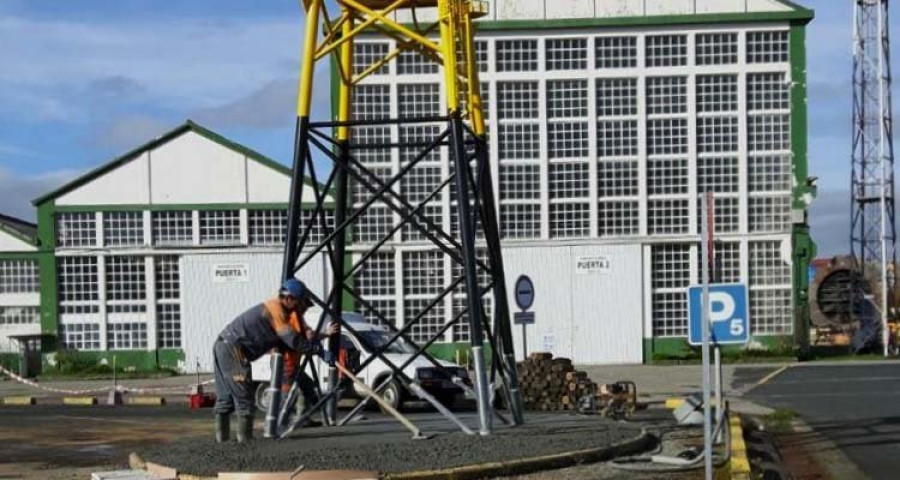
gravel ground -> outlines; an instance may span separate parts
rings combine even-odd
[[[151,447],[137,452],[143,459],[172,467],[184,472],[205,475],[230,471],[291,471],[302,464],[311,469],[339,468],[376,470],[385,473],[446,468],[492,461],[503,461],[605,446],[637,437],[642,430],[637,426],[574,415],[529,415],[527,424],[518,428],[499,427],[494,435],[489,437],[469,436],[459,432],[450,432],[446,422],[432,415],[420,414],[411,417],[427,433],[445,431],[429,440],[413,440],[392,420],[380,417],[337,430],[328,428],[305,429],[283,441],[259,440],[247,445],[232,443],[218,445],[210,438],[195,438],[179,440],[167,445]],[[476,424],[472,415],[463,415],[464,421],[471,425]]]

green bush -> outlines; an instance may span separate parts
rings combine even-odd
[[[99,362],[96,355],[82,353],[75,350],[59,350],[56,355],[58,372],[61,374],[111,374],[113,370],[109,365],[104,365]]]

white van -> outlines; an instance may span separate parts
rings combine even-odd
[[[471,398],[465,390],[454,383],[446,374],[458,377],[471,387],[471,380],[466,369],[454,363],[437,360],[447,371],[441,371],[421,355],[402,370],[409,377],[416,380],[427,392],[435,397],[445,405],[450,405],[462,397]],[[369,324],[359,313],[343,312],[343,318],[371,347],[378,348],[387,343],[393,334],[385,327]],[[256,391],[256,404],[259,409],[265,411],[269,402],[267,390],[271,376],[270,356],[266,355],[252,363],[252,377],[257,384]],[[392,370],[379,358],[375,358],[358,374],[358,378],[374,389],[390,376]],[[342,331],[342,348],[346,350],[350,366],[358,365],[367,360],[372,355],[370,351],[363,349],[359,341],[347,332]],[[417,351],[401,337],[393,342],[385,353],[389,361],[398,367],[405,364]],[[414,397],[398,380],[394,379],[382,392],[382,397],[394,407],[399,409],[404,401]],[[326,386],[327,366],[318,355],[315,360],[321,386],[324,392]],[[352,389],[344,389],[343,398],[350,396],[362,398],[365,394],[355,383]]]

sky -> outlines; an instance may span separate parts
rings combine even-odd
[[[149,0],[82,0],[62,2],[54,0],[0,0],[0,195],[0,212],[33,220],[35,215],[30,200],[190,119],[283,163],[290,162],[303,21],[302,9],[297,1],[193,0],[189,2]],[[799,0],[817,13],[807,32],[810,133],[810,174],[819,178],[819,195],[811,209],[811,225],[822,257],[848,251],[850,161],[852,4],[849,0]],[[318,89],[313,111],[328,112],[327,68],[318,69],[315,80],[326,87]],[[890,27],[897,33],[898,14],[894,12]]]

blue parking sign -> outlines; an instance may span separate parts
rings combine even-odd
[[[747,287],[743,284],[717,284],[709,286],[710,302],[710,344],[742,344],[749,341],[749,319]],[[694,345],[702,345],[702,286],[691,286],[688,293],[689,319],[689,344]]]

